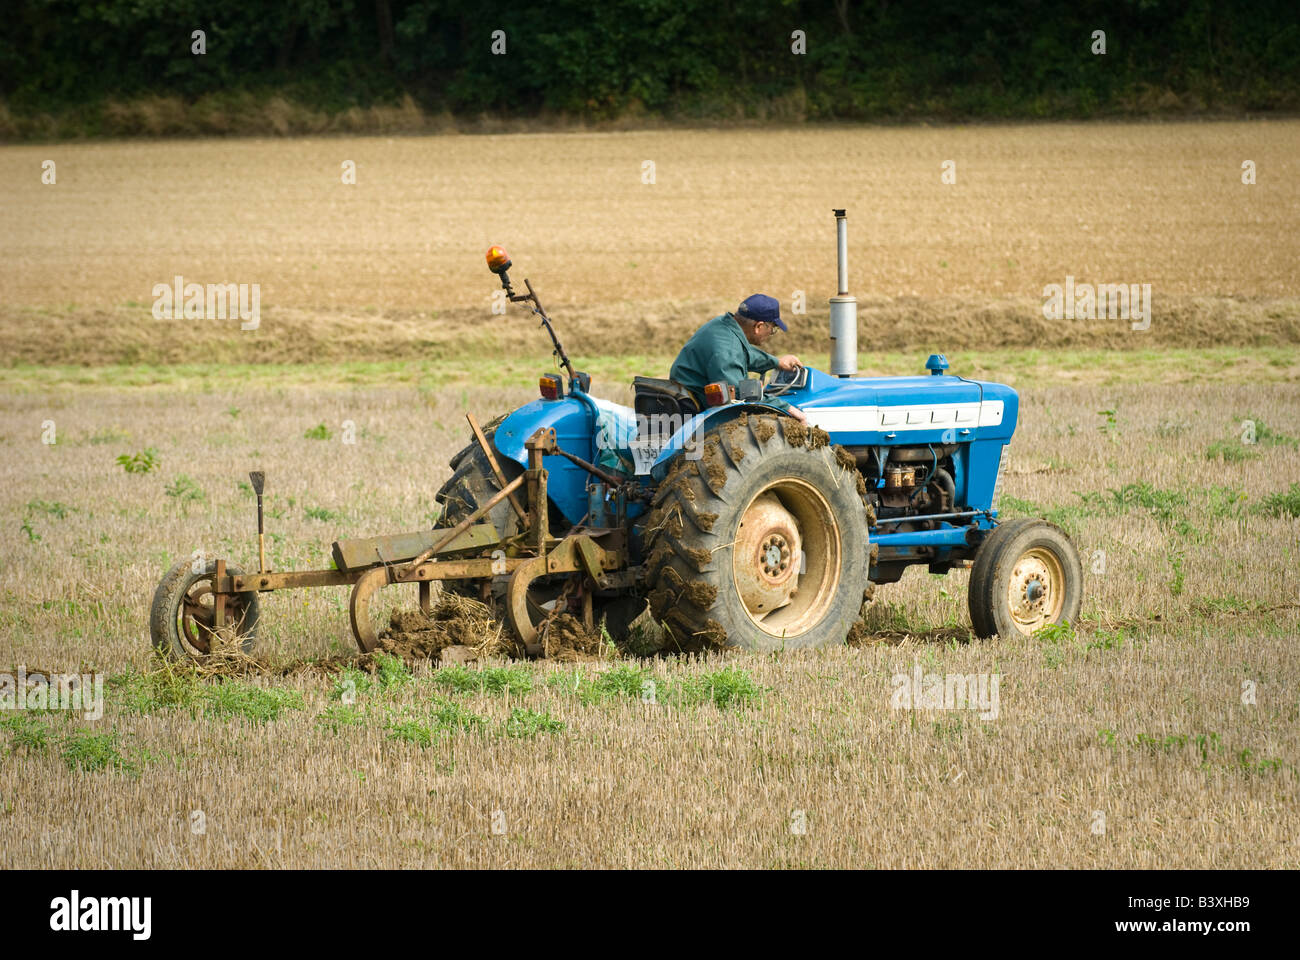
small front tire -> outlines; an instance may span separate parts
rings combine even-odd
[[[1082,606],[1083,576],[1079,554],[1069,537],[1057,526],[1042,520],[1014,520],[999,525],[986,536],[975,557],[969,587],[968,600],[973,629],[978,637],[1031,635],[1044,627],[1056,624],[1074,624]]]

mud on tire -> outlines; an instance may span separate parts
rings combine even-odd
[[[872,593],[869,578],[869,529],[875,518],[864,498],[865,484],[850,454],[829,444],[827,434],[788,417],[748,413],[715,428],[705,435],[700,460],[678,457],[658,491],[645,527],[646,580],[652,614],[671,634],[670,647],[698,649],[711,644],[760,651],[817,647],[843,643]]]

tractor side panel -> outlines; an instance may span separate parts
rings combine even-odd
[[[556,430],[556,441],[559,447],[584,459],[592,459],[593,437],[593,415],[586,404],[574,397],[557,400],[534,400],[511,413],[496,429],[493,442],[499,454],[527,467],[527,453],[525,442],[536,430],[550,427]],[[548,497],[570,523],[577,524],[587,512],[587,472],[560,456],[544,456],[543,465],[547,471]]]

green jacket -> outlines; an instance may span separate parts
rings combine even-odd
[[[748,342],[733,313],[728,312],[711,319],[692,335],[681,350],[670,370],[670,378],[688,389],[703,408],[704,404],[704,386],[714,382],[723,382],[734,386],[753,372],[760,373],[775,369],[778,364],[778,359]],[[768,405],[784,410],[789,408],[789,403],[777,397],[763,401]]]

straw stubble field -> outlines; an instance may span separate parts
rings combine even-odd
[[[59,671],[85,664],[112,677],[98,723],[51,713],[10,728],[0,778],[0,857],[7,865],[210,866],[451,865],[1295,866],[1297,549],[1300,519],[1257,509],[1287,485],[1296,452],[1287,442],[1239,444],[1238,414],[1275,426],[1295,422],[1300,403],[1294,384],[1159,387],[1131,384],[1029,389],[1005,485],[1004,508],[1052,515],[1074,532],[1090,570],[1084,621],[1074,633],[1033,642],[972,641],[966,624],[964,571],[933,579],[920,570],[877,592],[868,644],[800,655],[514,665],[496,691],[421,664],[410,682],[361,680],[354,705],[341,702],[341,658],[350,652],[343,589],[269,595],[264,604],[263,669],[178,691],[149,675],[146,607],[160,571],[196,548],[255,563],[252,498],[239,485],[252,465],[267,470],[271,560],[277,568],[321,566],[332,538],[415,528],[429,520],[446,459],[464,440],[461,416],[523,401],[526,391],[286,388],[278,391],[137,389],[6,396],[6,424],[58,423],[55,446],[5,436],[3,566],[5,661]],[[998,674],[998,712],[893,710],[894,674]],[[156,472],[128,476],[112,458],[147,445],[158,451]],[[82,759],[80,739],[109,735],[96,759]],[[337,424],[355,421],[358,443],[344,445]],[[655,705],[641,702],[645,678],[659,687]],[[329,439],[304,436],[324,422]]]
[[[106,144],[0,150],[7,227],[0,239],[0,573],[0,668],[93,669],[108,679],[103,719],[27,711],[0,712],[0,864],[7,866],[1296,866],[1300,491],[1294,484],[1300,416],[1295,123],[475,137]],[[1001,501],[1006,515],[1045,515],[1069,529],[1084,555],[1087,586],[1082,623],[1032,641],[974,641],[965,612],[966,572],[935,579],[920,569],[877,591],[865,643],[801,655],[637,659],[608,650],[583,662],[477,664],[468,670],[355,659],[342,588],[265,597],[260,659],[219,677],[160,671],[148,654],[147,606],[162,570],[199,549],[251,567],[257,557],[248,469],[268,472],[269,557],[276,568],[325,566],[332,539],[426,527],[468,409],[483,418],[527,400],[549,351],[529,325],[491,315],[481,248],[505,241],[552,305],[571,352],[596,374],[597,393],[626,403],[631,373],[662,374],[689,327],[755,289],[808,291],[810,314],[787,340],[815,363],[825,359],[823,303],[834,276],[829,208],[850,207],[855,288],[863,299],[863,371],[914,373],[930,349],[948,349],[956,371],[1014,384],[1023,402]],[[1157,294],[1148,340],[1121,322],[1046,324],[1040,287],[1069,275],[1098,282],[1151,282]],[[194,280],[262,283],[262,328],[154,321],[148,293],[177,273]],[[997,711],[894,709],[895,675],[997,675]],[[129,475],[115,459],[150,450],[156,467]],[[32,175],[48,152],[60,164],[53,188]],[[357,187],[338,184],[341,160],[358,161]],[[958,184],[939,184],[943,159],[957,159]],[[1259,184],[1239,183],[1245,158],[1258,162]],[[640,183],[644,159],[656,160],[656,183]]]
[[[567,326],[569,340],[619,337],[619,350],[653,351],[755,290],[769,291],[789,307],[794,291],[805,291],[810,316],[792,331],[797,347],[822,346],[826,298],[836,293],[832,207],[850,211],[851,287],[860,298],[871,349],[1250,344],[1300,341],[1300,121],[1270,123],[1106,124],[938,128],[835,127],[765,131],[207,141],[10,147],[0,152],[5,224],[0,243],[0,357],[35,363],[306,361],[414,357],[475,347],[538,356],[545,335],[491,313],[492,284],[481,259],[489,243],[503,243]],[[1041,313],[1043,286],[1071,276],[1083,282],[1152,285],[1152,329],[1136,334],[1125,321],[1047,323]],[[251,334],[232,324],[154,320],[152,289],[179,275],[191,283],[259,283],[262,326]],[[342,162],[356,162],[356,184],[342,183]],[[56,184],[40,182],[46,160],[55,162]],[[1255,163],[1256,184],[1241,183],[1245,160]],[[944,161],[954,162],[956,183],[941,182]],[[654,163],[653,183],[642,182],[645,162]]]

